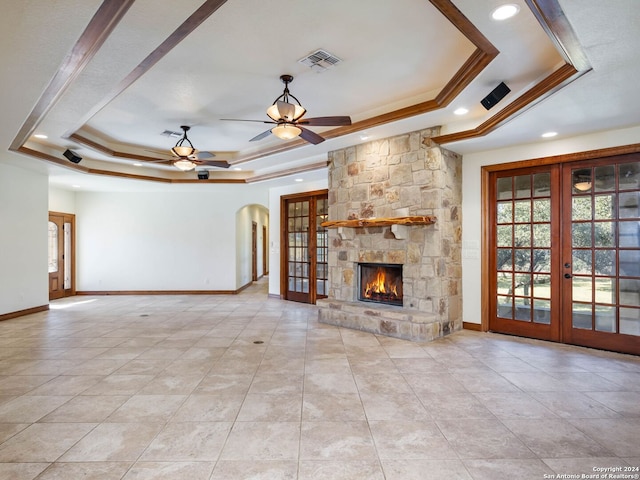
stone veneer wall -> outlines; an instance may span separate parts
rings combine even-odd
[[[396,307],[401,311],[412,311],[432,317],[440,326],[440,336],[462,328],[461,295],[461,156],[433,144],[430,138],[439,134],[438,127],[362,144],[329,153],[329,221],[360,218],[432,215],[438,218],[434,225],[399,227],[395,236],[391,227],[329,229],[329,301],[357,302],[357,262],[375,262],[403,264],[404,307]],[[367,303],[367,310],[376,310],[376,304]]]

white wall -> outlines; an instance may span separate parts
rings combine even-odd
[[[237,288],[247,285],[252,281],[252,224],[254,221],[257,225],[257,272],[258,278],[264,275],[262,243],[263,239],[263,226],[268,226],[269,222],[269,212],[267,208],[261,205],[247,205],[239,210],[236,215],[236,256]]]
[[[47,175],[0,162],[0,314],[15,312],[48,304],[47,242],[48,209],[47,186]]]
[[[269,208],[270,212],[269,241],[269,295],[280,295],[280,290],[280,219],[281,215],[280,210],[280,200],[282,196],[305,192],[328,189],[328,178],[307,182],[303,182],[288,186],[269,189]]]
[[[463,256],[462,260],[463,300],[463,321],[470,323],[481,323],[480,313],[481,309],[481,294],[480,285],[487,280],[482,278],[481,267],[480,237],[481,233],[481,170],[482,166],[551,156],[633,144],[640,142],[640,126],[628,129],[606,132],[554,141],[542,140],[538,143],[465,155],[463,159],[463,199],[462,226]]]
[[[238,285],[236,266],[236,212],[247,204],[266,204],[268,196],[267,189],[254,186],[243,187],[215,184],[189,190],[169,188],[155,192],[80,192],[76,193],[77,269],[77,290],[82,291],[152,290],[214,290],[233,291]]]
[[[62,213],[75,214],[76,192],[52,187],[49,187],[48,200],[49,207],[48,205],[49,211]]]

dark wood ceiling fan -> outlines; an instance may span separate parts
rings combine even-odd
[[[293,75],[281,75],[280,79],[285,85],[283,94],[279,96],[267,110],[267,116],[272,120],[221,119],[228,121],[240,121],[255,122],[276,125],[254,137],[249,141],[258,141],[273,134],[279,138],[287,140],[299,136],[306,141],[313,144],[319,144],[325,140],[322,136],[304,127],[307,126],[342,126],[351,125],[351,118],[347,116],[328,116],[303,119],[306,111],[297,98],[290,93],[288,86],[293,80]],[[291,103],[291,99],[297,103]]]
[[[198,166],[211,166],[221,168],[229,168],[230,164],[225,160],[209,160],[215,157],[214,153],[203,151],[199,151],[194,148],[187,135],[191,127],[184,125],[180,127],[183,131],[183,135],[173,148],[171,148],[171,158],[146,162],[149,163],[169,163],[183,171],[189,171],[194,169]]]

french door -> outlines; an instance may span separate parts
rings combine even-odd
[[[640,354],[640,158],[637,154],[602,159],[495,172],[491,174],[489,192],[491,203],[489,216],[492,220],[489,242],[491,246],[489,269],[492,273],[489,328],[494,331],[630,353]]]
[[[74,249],[75,215],[55,212],[49,212],[48,231],[48,261],[49,295],[49,300],[58,299],[67,296],[75,295],[75,280],[74,276],[75,264]]]
[[[281,243],[284,247],[282,251],[281,284],[281,291],[285,299],[306,303],[315,303],[316,299],[326,297],[328,276],[328,232],[320,224],[327,219],[328,207],[328,195],[326,191],[289,196],[281,198],[282,209],[281,221],[283,236]]]

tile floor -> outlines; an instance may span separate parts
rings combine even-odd
[[[463,331],[432,343],[420,344],[319,324],[315,307],[268,298],[265,279],[236,296],[128,296],[74,297],[53,302],[50,311],[0,322],[0,479],[87,479],[107,480],[330,479],[541,479],[566,474],[595,474],[594,468],[631,467],[636,479],[640,462],[640,358],[506,336]]]

